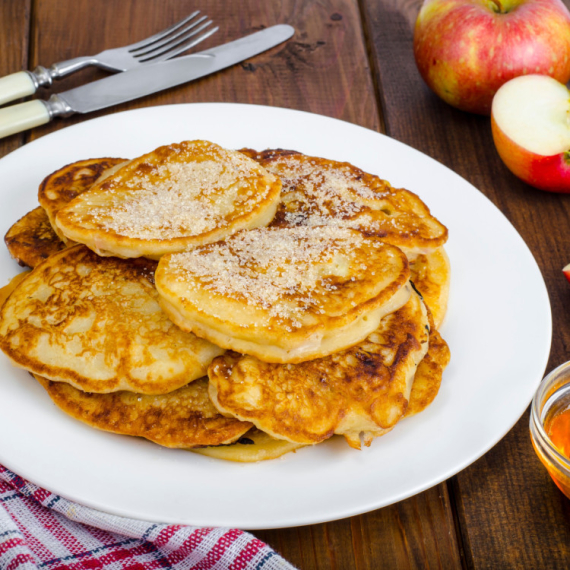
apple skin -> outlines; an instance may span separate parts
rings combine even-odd
[[[536,154],[522,147],[507,136],[498,126],[493,116],[491,116],[491,124],[494,143],[501,159],[513,174],[528,184],[538,189],[550,192],[565,193],[570,193],[570,152],[566,151],[555,155],[547,156]]]
[[[565,276],[569,283],[570,283],[570,264],[568,265],[567,265],[563,268],[563,272]]]
[[[565,84],[570,80],[570,12],[560,0],[425,0],[416,22],[414,34],[414,53],[418,69],[428,86],[447,103],[462,110],[474,113],[489,115],[494,94],[503,83],[517,76],[531,73],[549,75]],[[497,6],[502,4],[502,12]]]

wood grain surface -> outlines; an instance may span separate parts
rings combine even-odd
[[[534,254],[546,280],[552,304],[555,334],[548,370],[568,359],[570,352],[570,289],[560,270],[570,259],[570,197],[539,192],[523,184],[508,172],[494,151],[488,119],[456,111],[439,100],[423,83],[415,67],[412,50],[413,26],[420,4],[420,0],[284,0],[230,2],[221,0],[123,0],[119,3],[100,0],[2,0],[0,8],[0,75],[134,42],[199,9],[216,21],[221,30],[200,46],[205,49],[277,23],[291,23],[297,32],[291,41],[213,76],[99,113],[99,115],[147,106],[204,101],[252,103],[299,109],[339,118],[389,135],[435,158],[471,182],[495,203],[519,231]],[[299,528],[254,532],[301,569],[482,568],[567,568],[570,560],[570,504],[556,489],[535,456],[528,436],[528,412],[508,435],[483,458],[447,482],[398,504],[345,520]],[[34,138],[98,115],[76,116],[0,141],[0,157]],[[65,90],[106,75],[90,68],[59,82],[51,92]]]

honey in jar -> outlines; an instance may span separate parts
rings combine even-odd
[[[564,456],[570,459],[570,408],[567,408],[553,416],[545,425],[546,431],[551,441]]]
[[[570,405],[563,408],[556,406],[547,416],[544,423],[544,429],[549,438],[552,443],[561,454],[570,460]],[[545,463],[546,466],[553,480],[559,488],[566,496],[570,498],[570,481],[558,471]]]
[[[529,428],[532,443],[538,457],[548,471],[552,479],[563,493],[570,499],[570,361],[562,364],[552,371],[542,380],[532,401]]]

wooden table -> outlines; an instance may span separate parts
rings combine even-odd
[[[222,29],[202,46],[212,46],[277,23],[290,23],[298,31],[291,41],[244,63],[210,77],[107,111],[116,112],[139,107],[186,102],[233,102],[262,104],[304,110],[341,119],[385,133],[429,155],[457,172],[487,195],[510,220],[531,249],[545,277],[552,305],[555,331],[548,371],[570,358],[570,288],[560,270],[570,259],[570,196],[546,194],[526,186],[507,171],[494,150],[488,118],[464,114],[446,105],[427,89],[416,70],[412,52],[413,26],[421,0],[243,0],[239,2],[208,0],[123,0],[119,2],[84,0],[3,0],[0,4],[0,75],[99,51],[142,39],[198,8],[215,20]],[[255,533],[301,569],[458,568],[566,568],[570,566],[570,504],[550,481],[530,446],[527,411],[508,435],[479,461],[449,480],[417,496],[385,508],[345,520],[305,527]],[[76,117],[0,141],[0,156],[52,131],[86,119]],[[56,85],[62,91],[105,75],[98,70],[85,70]]]

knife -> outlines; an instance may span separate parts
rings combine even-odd
[[[55,117],[67,117],[75,113],[85,114],[145,96],[200,78],[235,64],[269,49],[289,39],[294,33],[294,27],[282,24],[268,28],[232,42],[210,49],[168,61],[143,66],[130,70],[51,96],[48,101],[35,100],[0,109],[0,138],[47,123]]]

